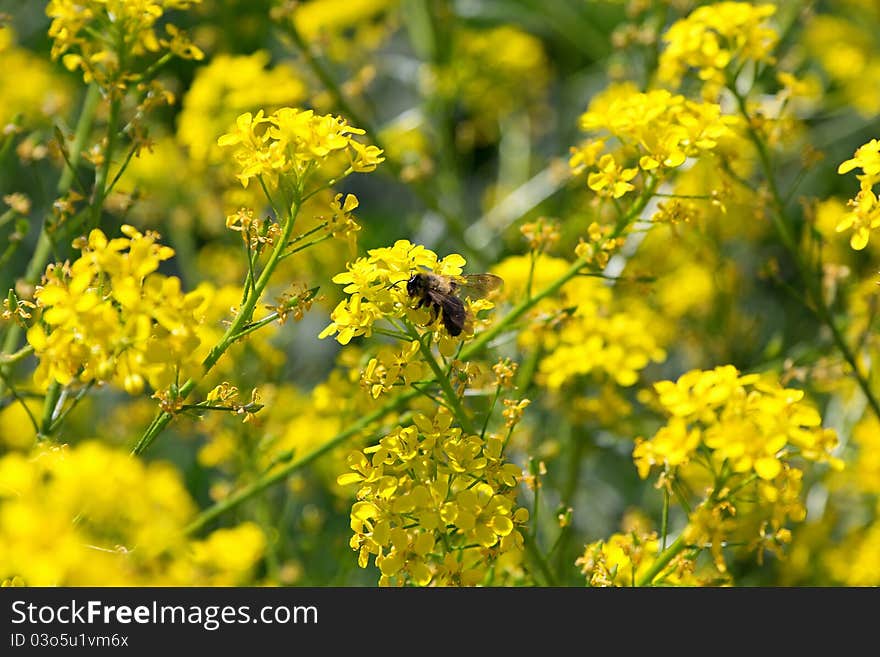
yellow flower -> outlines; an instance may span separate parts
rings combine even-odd
[[[375,399],[399,385],[408,385],[423,378],[427,373],[427,367],[425,363],[417,358],[420,350],[418,341],[412,341],[399,350],[387,346],[380,349],[376,356],[370,359],[361,374],[361,385],[369,389],[370,395]]]
[[[519,333],[519,345],[529,348],[540,344],[543,355],[539,363],[537,382],[556,392],[585,376],[607,377],[622,386],[631,386],[638,380],[639,372],[653,362],[662,362],[666,355],[661,340],[652,326],[660,320],[639,300],[623,300],[617,303],[611,289],[596,278],[579,277],[565,284],[556,298],[542,300],[531,314],[534,319],[529,330]],[[571,265],[564,260],[541,254],[536,258],[533,272],[530,256],[510,256],[494,267],[493,271],[505,280],[504,294],[514,300],[524,295],[532,272],[532,290],[544,287],[563,274]]]
[[[577,304],[554,330],[541,333],[546,354],[539,364],[539,381],[555,391],[582,375],[601,373],[612,378],[620,386],[632,386],[638,379],[638,373],[651,362],[662,362],[667,356],[650,326],[650,315],[646,309],[638,304],[629,305],[626,311],[611,310],[611,295],[608,288],[595,279],[574,280],[565,288],[565,295]]]
[[[837,233],[851,228],[853,233],[850,239],[850,247],[855,250],[862,250],[867,246],[872,231],[880,226],[880,204],[872,189],[862,189],[849,203],[850,211],[843,215],[836,227]]]
[[[600,159],[597,165],[599,171],[590,173],[588,177],[588,187],[597,192],[603,192],[608,196],[617,199],[636,187],[629,182],[639,173],[637,168],[624,168],[616,163],[613,156],[605,153]]]
[[[685,421],[681,418],[672,417],[666,425],[657,431],[653,438],[649,442],[638,438],[633,453],[633,458],[637,466],[640,477],[646,478],[653,466],[661,463],[673,467],[685,464],[689,462],[700,442],[700,432],[696,429],[689,429]]]
[[[858,148],[855,152],[854,157],[842,163],[838,168],[838,174],[844,174],[853,170],[858,167],[862,169],[863,173],[857,176],[862,185],[862,189],[869,189],[880,180],[880,140],[874,139]]]
[[[575,565],[579,566],[590,586],[634,586],[637,580],[651,565],[659,550],[659,542],[655,533],[639,534],[634,532],[626,534],[614,534],[606,540],[602,540],[586,545],[583,555],[576,560]]]
[[[850,240],[850,247],[855,250],[863,250],[868,244],[872,231],[880,226],[880,204],[872,188],[880,179],[880,140],[874,139],[856,149],[854,157],[842,163],[838,168],[838,174],[844,174],[861,167],[862,173],[857,175],[861,188],[857,195],[847,203],[850,209],[842,216],[836,226],[836,231],[841,232],[848,229],[853,230]]]
[[[692,68],[697,69],[699,78],[704,84],[704,96],[711,99],[725,83],[728,66],[741,65],[747,61],[773,63],[773,52],[778,40],[777,32],[767,25],[767,20],[776,12],[776,7],[770,4],[754,5],[744,2],[716,2],[696,9],[687,17],[674,23],[666,32],[663,39],[667,46],[661,55],[659,63],[659,78],[677,86],[685,72]]]

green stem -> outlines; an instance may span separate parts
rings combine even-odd
[[[532,290],[535,269],[538,256],[539,255],[537,251],[533,250],[529,252],[530,259],[530,263],[527,281],[526,292],[526,296],[530,298]]]
[[[285,259],[293,255],[298,252],[302,251],[306,249],[314,246],[331,238],[331,235],[327,234],[306,243],[293,248],[289,251],[285,252],[281,257],[281,259]]]
[[[560,505],[565,513],[573,506],[573,502],[578,486],[582,469],[582,459],[588,444],[589,436],[579,436],[570,426],[561,431],[560,442],[568,443],[570,450],[564,483],[560,492]],[[570,558],[568,548],[573,535],[574,524],[570,521],[560,529],[559,534],[549,554],[555,555],[554,564],[558,572],[562,572],[565,565],[564,560]]]
[[[234,342],[259,329],[279,319],[281,315],[278,311],[275,311],[255,322],[251,323],[246,326],[238,333],[231,337],[231,341]],[[291,310],[298,306],[300,303],[308,301],[316,295],[319,288],[315,286],[299,297],[294,298],[286,304],[285,309]]]
[[[54,415],[58,402],[61,393],[62,387],[57,381],[52,381],[48,387],[44,401],[43,410],[40,426],[40,431],[38,435],[38,439],[48,438],[52,431]]]
[[[105,195],[110,194],[123,175],[130,163],[132,158],[139,148],[138,144],[133,144],[129,150],[122,164],[112,180],[106,190]]]
[[[565,284],[579,274],[587,264],[586,260],[579,257],[562,276],[532,297],[524,299],[518,304],[499,322],[480,334],[463,349],[460,355],[460,360],[468,360],[477,354],[488,345],[491,341],[510,328],[524,315],[542,300],[554,294]]]
[[[66,408],[53,419],[49,429],[50,433],[53,433],[62,424],[65,419],[76,407],[79,403],[92,388],[94,385],[94,381],[90,381],[86,386],[82,388],[67,408]]]
[[[420,336],[416,330],[408,321],[404,320],[408,334],[414,340],[418,342],[423,358],[432,370],[436,381],[440,386],[449,405],[465,433],[474,435],[475,429],[471,419],[463,407],[448,378],[433,355],[431,348],[424,338],[431,335]]]
[[[301,241],[307,237],[328,227],[328,222],[324,221],[312,228],[291,239],[289,245],[291,246]]]
[[[486,415],[479,438],[484,439],[490,420],[495,409],[502,390],[500,382],[496,387],[496,390],[491,403],[486,413]]]
[[[660,180],[655,176],[651,176],[646,187],[627,212],[622,214],[618,220],[613,231],[610,236],[611,239],[621,236],[630,223],[640,214],[650,200],[654,196]]]
[[[773,203],[772,222],[784,246],[792,258],[808,293],[808,298],[814,305],[813,311],[817,316],[830,330],[834,344],[851,368],[855,379],[876,417],[880,420],[880,402],[874,394],[867,379],[862,373],[854,354],[847,344],[825,301],[819,278],[813,274],[803,259],[796,241],[785,220],[785,204],[775,178],[775,171],[766,144],[752,124],[745,97],[737,91],[734,84],[728,84],[729,88],[737,100],[740,112],[744,118],[748,127],[748,134],[758,153]]]
[[[264,268],[239,312],[223,336],[211,350],[202,363],[203,376],[209,372],[219,359],[240,336],[251,321],[255,308],[280,260],[290,238],[296,216],[299,210],[299,204],[295,203],[288,216],[283,229]],[[166,411],[160,411],[131,452],[136,455],[143,453],[173,419],[173,414]],[[188,379],[179,390],[179,399],[186,399],[198,383],[198,379]]]
[[[318,448],[306,455],[287,464],[276,471],[265,475],[199,514],[186,529],[187,534],[196,533],[216,518],[285,479],[298,470],[308,465],[359,433],[370,425],[403,406],[419,394],[415,391],[408,391],[393,399],[383,406],[358,420]]]
[[[5,376],[0,370],[0,381],[5,383],[12,397],[21,405],[29,419],[33,427],[35,434],[39,436],[40,432],[40,425],[25,401],[11,383],[7,381]]]
[[[34,349],[31,345],[27,345],[12,354],[0,354],[0,364],[7,365],[13,364],[25,358],[33,353]]]
[[[547,586],[556,586],[556,580],[546,560],[540,550],[532,534],[526,530],[522,530],[522,534],[524,539],[524,546],[527,553],[536,564],[544,579]]]
[[[535,528],[535,536],[538,532],[539,522],[540,494],[540,481],[539,466],[535,464],[533,459],[530,457],[529,465],[534,481],[533,507],[530,520]]]
[[[668,535],[668,520],[670,504],[670,493],[668,487],[664,486],[663,503],[661,522],[661,551],[666,549],[667,545],[666,546]]]
[[[636,582],[636,586],[641,587],[650,586],[654,580],[672,560],[676,556],[687,547],[682,533],[671,545],[660,553],[650,567]]]
[[[121,99],[115,95],[111,100],[107,129],[107,143],[103,156],[103,160],[97,170],[91,203],[92,212],[91,227],[94,228],[100,225],[101,213],[109,188],[107,180],[109,175],[118,132],[117,125],[121,108]]]

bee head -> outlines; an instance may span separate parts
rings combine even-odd
[[[419,273],[416,273],[411,276],[406,285],[407,293],[411,296],[417,296],[423,293],[425,286],[425,278],[423,274]]]

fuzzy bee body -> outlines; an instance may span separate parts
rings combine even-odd
[[[464,303],[458,294],[463,286],[474,292],[475,296],[481,296],[499,287],[503,280],[493,274],[476,274],[463,276],[460,281],[430,272],[419,272],[412,275],[407,282],[406,288],[409,296],[419,299],[418,308],[428,307],[432,309],[435,318],[439,315],[444,326],[451,336],[458,336],[463,331],[467,318],[467,313]]]

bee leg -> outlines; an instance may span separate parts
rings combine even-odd
[[[433,324],[437,321],[439,314],[439,309],[437,305],[432,303],[433,304],[429,304],[430,308],[430,320],[424,325],[427,327]]]

